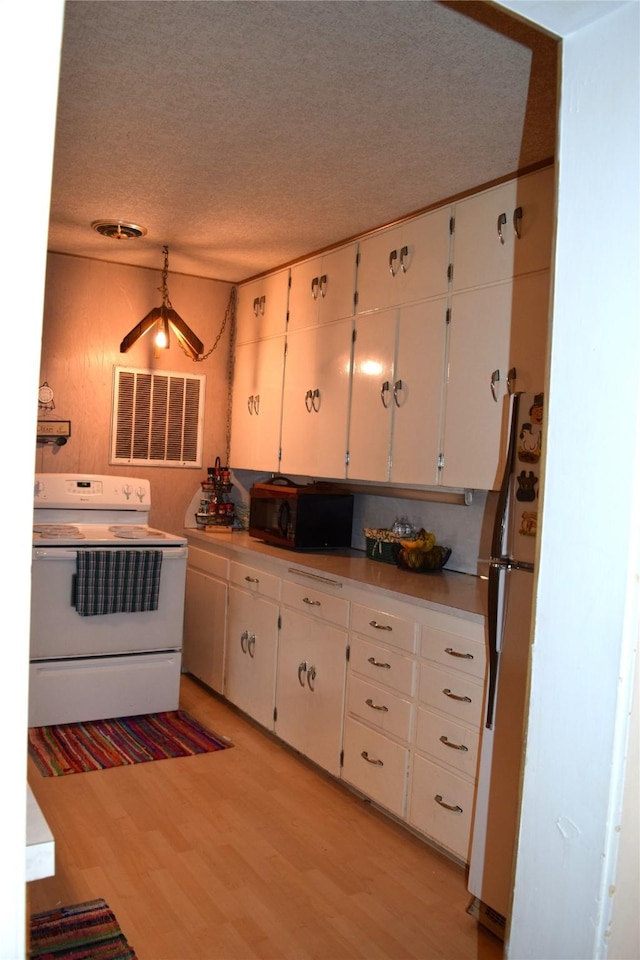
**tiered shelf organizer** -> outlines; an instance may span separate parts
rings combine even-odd
[[[214,531],[224,529],[232,529],[235,521],[235,507],[229,496],[234,485],[230,482],[230,471],[228,466],[222,466],[219,458],[217,456],[214,467],[209,467],[207,480],[201,482],[202,492],[199,508],[195,516],[197,526],[202,529]]]

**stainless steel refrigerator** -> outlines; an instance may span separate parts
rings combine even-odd
[[[488,638],[489,671],[485,722],[482,737],[476,805],[473,828],[468,888],[473,897],[469,912],[500,936],[504,937],[512,894],[514,859],[518,827],[526,710],[527,705],[532,616],[534,569],[540,484],[544,399],[542,393],[513,395],[505,473],[500,490],[492,539],[489,575]]]

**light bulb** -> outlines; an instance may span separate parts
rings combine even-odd
[[[162,327],[158,329],[155,338],[155,344],[158,349],[166,349],[168,346],[168,339],[165,331]]]

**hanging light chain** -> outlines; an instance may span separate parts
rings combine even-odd
[[[230,326],[235,318],[235,314],[237,297],[237,289],[234,285],[231,289],[228,302],[220,329],[210,350],[201,356],[194,358],[196,362],[201,362],[207,359],[217,347],[220,340],[228,324]]]

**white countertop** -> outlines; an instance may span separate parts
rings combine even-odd
[[[420,604],[455,610],[474,619],[487,616],[487,581],[472,575],[445,570],[434,573],[423,574],[402,570],[396,566],[367,558],[364,551],[345,549],[325,551],[294,551],[272,546],[254,538],[244,531],[235,531],[231,533],[214,533],[194,528],[185,528],[185,533],[191,542],[207,543],[213,548],[227,554],[244,554],[245,558],[259,556],[285,562],[288,567],[319,572],[351,582],[353,585],[394,594],[401,598],[411,598]]]

